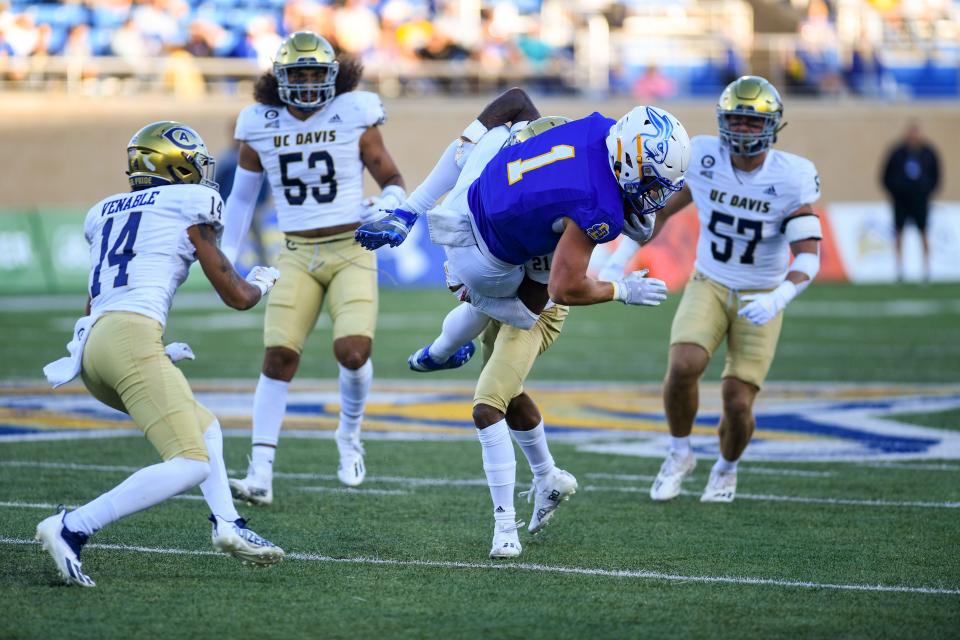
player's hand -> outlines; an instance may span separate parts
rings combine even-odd
[[[255,266],[251,270],[246,277],[246,281],[260,289],[261,293],[261,298],[265,297],[275,284],[280,276],[279,270],[273,267]]]
[[[614,298],[630,305],[657,306],[667,298],[667,286],[663,280],[645,277],[649,270],[644,269],[629,274],[621,280],[612,283],[614,287]]]
[[[766,324],[785,308],[787,304],[797,293],[796,285],[788,280],[773,290],[765,293],[742,295],[739,300],[748,303],[738,311],[738,316],[743,317],[753,324],[758,326]]]
[[[361,219],[361,223],[365,224],[376,220],[387,214],[401,205],[405,196],[403,190],[398,187],[388,187],[379,197],[368,197],[362,201]]]
[[[173,363],[186,359],[189,360],[195,360],[196,356],[188,344],[183,342],[174,342],[165,346],[164,351]]]
[[[641,245],[649,241],[653,234],[654,226],[656,219],[656,213],[652,212],[639,217],[636,213],[632,213],[625,219],[622,234]]]
[[[388,211],[387,215],[375,221],[363,224],[355,231],[355,239],[360,245],[369,250],[374,250],[385,245],[395,247],[401,244],[407,237],[418,217],[416,213],[397,208],[392,211]]]
[[[465,164],[467,159],[475,146],[475,143],[460,137],[457,141],[457,147],[454,156],[454,161],[458,168],[462,170]]]

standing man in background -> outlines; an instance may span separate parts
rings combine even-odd
[[[923,278],[926,283],[930,280],[929,246],[926,232],[930,197],[937,188],[939,181],[939,161],[935,149],[923,138],[917,121],[911,121],[908,126],[904,138],[889,152],[882,177],[884,187],[891,198],[894,216],[897,281],[903,281],[902,236],[903,229],[908,219],[915,224],[920,234],[923,252]]]
[[[273,68],[259,79],[254,90],[255,103],[245,108],[238,117],[235,138],[240,141],[238,169],[225,208],[224,252],[232,259],[248,230],[261,182],[266,174],[277,210],[279,227],[286,237],[278,261],[283,283],[268,300],[264,329],[265,355],[253,402],[252,456],[246,477],[230,480],[234,496],[254,504],[271,504],[274,455],[286,409],[288,385],[297,371],[307,337],[313,329],[325,301],[333,324],[333,352],[339,367],[340,415],[335,437],[339,455],[338,479],[346,486],[358,486],[365,478],[364,453],[360,438],[361,424],[373,374],[371,354],[378,304],[376,256],[357,245],[353,233],[360,223],[377,215],[380,209],[393,209],[406,199],[404,182],[383,141],[379,127],[387,119],[378,94],[356,90],[363,66],[351,59],[338,60],[330,43],[313,32],[299,31],[286,36],[277,52]],[[364,205],[362,177],[365,168],[383,190],[374,203]]]

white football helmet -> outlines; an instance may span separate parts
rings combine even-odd
[[[612,126],[606,141],[611,168],[619,183],[625,197],[639,216],[662,209],[670,196],[682,188],[690,157],[690,139],[682,124],[671,114],[659,108],[647,106],[637,106]]]

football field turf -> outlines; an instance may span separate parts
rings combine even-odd
[[[424,403],[454,435],[443,439],[395,437],[390,423],[366,443],[368,479],[360,489],[342,490],[335,477],[336,449],[322,431],[331,427],[327,410],[305,416],[321,426],[280,442],[274,507],[241,509],[253,529],[284,547],[289,555],[280,566],[258,571],[212,552],[205,506],[196,491],[120,522],[98,533],[84,552],[84,569],[99,583],[95,590],[60,587],[48,557],[32,542],[35,525],[59,503],[74,505],[90,499],[157,458],[145,440],[136,436],[40,440],[14,437],[36,429],[58,439],[59,405],[27,402],[0,408],[9,438],[0,437],[0,581],[7,605],[0,637],[196,637],[201,634],[238,637],[321,638],[767,637],[956,638],[960,623],[960,458],[889,455],[842,461],[749,460],[741,465],[737,501],[725,506],[698,503],[712,459],[704,454],[683,495],[669,504],[653,504],[646,493],[661,459],[615,451],[621,439],[600,447],[558,433],[551,447],[558,464],[577,475],[581,487],[541,535],[521,534],[524,551],[519,561],[488,561],[492,522],[478,446],[469,429],[469,395],[444,412]],[[771,381],[797,381],[775,386],[787,403],[857,382],[878,405],[900,389],[912,390],[893,417],[902,423],[960,432],[960,287],[849,287],[816,285],[790,305]],[[656,383],[662,378],[674,298],[661,309],[637,309],[616,305],[574,310],[559,341],[533,369],[531,389],[552,401],[566,389],[593,389],[617,410],[617,396],[632,393],[627,383],[648,383],[632,412],[657,423]],[[188,378],[212,389],[238,379],[246,405],[261,358],[260,311],[243,314],[183,298],[171,317],[166,339],[190,341],[199,358],[182,366]],[[2,301],[4,399],[35,394],[40,366],[62,354],[76,312],[84,301],[35,297]],[[378,378],[419,384],[431,392],[430,380],[459,380],[467,390],[480,365],[429,377],[406,372],[405,356],[431,338],[451,299],[441,293],[384,291],[374,360]],[[327,326],[322,324],[307,346],[302,375],[319,380],[335,378]],[[227,460],[237,473],[248,450],[248,436],[233,431],[225,442]],[[84,406],[76,410],[89,427],[110,420]],[[526,488],[530,472],[518,450],[518,491]],[[715,384],[723,361],[716,357],[705,379]],[[714,410],[716,385],[705,387],[704,404]],[[779,428],[761,414],[757,432]],[[529,506],[518,496],[518,517],[529,519]],[[783,443],[814,437],[786,431]],[[562,382],[560,394],[538,381]],[[547,413],[567,417],[561,408],[546,407]],[[50,398],[83,398],[73,391]],[[245,427],[235,418],[224,426]]]

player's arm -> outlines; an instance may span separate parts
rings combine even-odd
[[[541,117],[540,113],[527,93],[518,87],[512,87],[497,97],[483,109],[477,118],[478,122],[488,130],[494,127],[509,123],[534,120]],[[479,139],[467,138],[473,143]]]
[[[238,162],[230,194],[225,204],[224,221],[224,229],[222,241],[223,251],[231,261],[235,260],[240,247],[249,230],[264,175],[261,161],[257,152],[245,142],[240,143]]]
[[[196,224],[187,228],[188,236],[195,248],[196,255],[206,276],[225,304],[235,309],[244,310],[255,306],[274,284],[279,274],[275,268],[254,267],[246,281],[238,274],[229,258],[218,248],[218,231],[210,224]]]
[[[573,306],[589,305],[618,300],[627,304],[655,306],[666,298],[666,285],[661,280],[645,277],[646,271],[636,272],[616,282],[599,281],[587,276],[587,269],[595,244],[584,231],[570,220],[566,218],[564,230],[554,254],[548,286],[550,297],[555,303]]]
[[[684,184],[681,190],[670,197],[663,208],[656,213],[656,219],[651,237],[645,244],[651,242],[659,233],[670,217],[687,207],[693,201],[692,194],[687,184]]]
[[[785,235],[794,258],[784,281],[774,290],[766,293],[743,296],[742,300],[749,303],[737,313],[757,325],[763,325],[773,319],[785,306],[811,283],[818,273],[820,266],[819,246],[822,235],[822,228],[818,217],[810,204],[805,204],[785,218],[781,226],[781,232]]]

